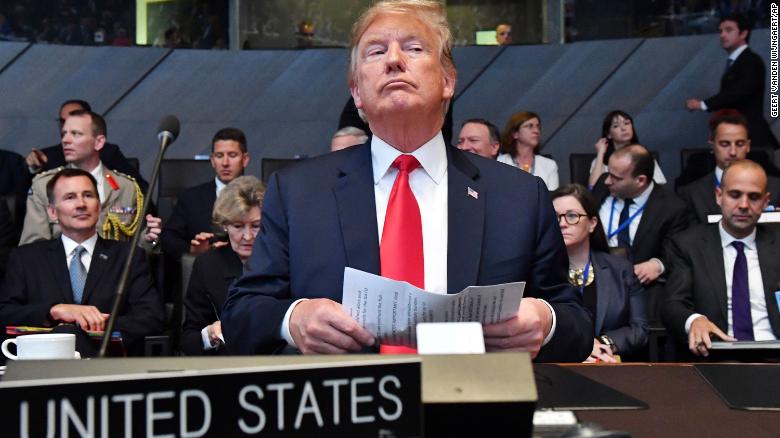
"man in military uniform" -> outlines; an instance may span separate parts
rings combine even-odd
[[[106,143],[107,130],[105,120],[98,114],[88,111],[73,111],[67,118],[62,129],[62,145],[67,167],[78,168],[91,173],[99,183],[98,189],[101,206],[100,217],[97,225],[98,233],[105,239],[124,240],[128,239],[140,228],[142,221],[139,217],[139,210],[143,203],[143,194],[134,179],[124,174],[105,168],[100,159],[100,151]],[[64,167],[59,167],[39,174],[34,179],[27,200],[27,209],[20,244],[24,244],[39,240],[56,238],[61,234],[57,221],[47,211],[46,183]]]

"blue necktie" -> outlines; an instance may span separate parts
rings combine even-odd
[[[752,318],[751,314],[747,263],[744,251],[744,243],[739,241],[735,241],[731,243],[737,251],[737,255],[734,266],[732,282],[732,309],[733,329],[734,337],[741,341],[753,341],[754,339]]]
[[[84,289],[87,273],[87,271],[81,260],[81,256],[86,250],[84,247],[79,245],[72,252],[73,256],[69,265],[69,274],[73,293],[74,303],[78,304],[82,303]]]
[[[631,242],[629,228],[630,230],[630,225],[626,225],[618,234],[618,247],[631,248]],[[630,205],[634,203],[632,199],[625,199],[623,208],[619,217],[619,226],[621,226],[627,222],[629,218],[629,213]]]

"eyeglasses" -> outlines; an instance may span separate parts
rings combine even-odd
[[[557,215],[558,221],[560,224],[561,218],[565,218],[566,223],[569,225],[575,225],[579,223],[582,217],[588,217],[588,214],[581,214],[574,212],[568,212],[566,213]]]

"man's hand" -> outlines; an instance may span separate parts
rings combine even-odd
[[[653,260],[650,260],[634,265],[634,272],[635,274],[642,284],[647,284],[651,283],[657,279],[661,274],[661,267],[657,261]]]
[[[712,342],[710,336],[714,335],[723,340],[728,341],[735,341],[738,339],[729,336],[718,328],[718,327],[703,315],[693,320],[689,332],[689,349],[694,355],[707,357],[712,346]]]
[[[87,305],[65,304],[57,304],[50,309],[50,314],[53,320],[69,323],[75,323],[79,325],[83,331],[100,331],[104,330],[106,321],[110,315],[101,312],[95,306]]]
[[[608,346],[601,343],[596,339],[594,338],[593,350],[588,358],[583,362],[588,363],[602,362],[609,363],[617,363],[617,360],[613,357],[612,349]]]
[[[691,98],[686,101],[686,105],[688,110],[691,111],[701,110],[701,100]]]
[[[223,344],[222,338],[221,321],[216,321],[207,327],[207,334],[210,342],[212,346],[217,346]]]
[[[358,351],[365,347],[372,346],[375,341],[375,336],[361,326],[357,322],[344,312],[341,305],[329,299],[312,299],[299,302],[291,313],[289,323],[290,332],[297,347],[303,354],[341,354]]]
[[[550,331],[552,324],[552,315],[548,306],[541,301],[534,298],[523,298],[518,314],[514,317],[502,322],[483,326],[483,330],[486,350],[491,351],[529,351],[533,359],[537,356],[544,340]]]
[[[159,238],[159,236],[162,230],[162,222],[161,218],[154,216],[148,213],[145,218],[146,220],[146,228],[143,235],[144,239],[148,242],[156,242]]]
[[[47,156],[41,151],[37,149],[33,148],[30,152],[25,159],[27,166],[34,169],[40,169],[48,160]]]
[[[207,251],[212,248],[218,248],[224,246],[228,244],[228,242],[219,241],[212,244],[209,243],[209,240],[214,237],[214,233],[202,232],[199,233],[191,240],[190,253],[195,254],[201,254]]]

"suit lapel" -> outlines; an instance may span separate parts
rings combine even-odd
[[[93,255],[92,256],[89,270],[87,274],[82,302],[86,304],[89,303],[90,298],[99,283],[100,279],[108,267],[109,263],[118,263],[118,260],[112,260],[113,255],[102,238],[98,238]]]
[[[711,290],[717,300],[722,319],[725,323],[725,327],[728,327],[727,292],[723,253],[718,224],[707,228],[708,232],[704,234],[704,243],[696,250],[701,251],[701,259],[705,264],[705,271],[711,282]]]
[[[64,247],[60,238],[50,240],[47,250],[49,251],[49,257],[47,257],[47,263],[49,263],[49,272],[53,273],[56,284],[64,285],[60,289],[62,298],[64,303],[73,304],[73,293],[70,280],[70,275],[68,269],[66,255],[64,251]]]
[[[779,277],[778,272],[778,260],[780,260],[780,251],[773,235],[763,227],[759,227],[757,231],[756,242],[758,252],[758,256],[764,291],[766,307],[772,329],[776,337],[780,339],[780,311],[777,300],[775,296],[775,291],[779,289],[778,282]]]
[[[639,248],[642,240],[648,235],[650,235],[657,218],[661,217],[661,209],[663,208],[662,195],[656,184],[647,200],[631,246],[632,254],[636,255],[636,248]]]
[[[602,263],[601,257],[597,256],[593,258],[593,265],[592,269],[597,269],[595,278],[597,295],[597,308],[594,323],[595,333],[599,334],[602,333],[602,329],[606,315],[611,291],[619,290],[617,285],[614,284],[613,277],[610,275],[609,268],[606,263]]]
[[[447,265],[447,287],[449,291],[457,292],[468,286],[477,284],[481,257],[482,243],[484,230],[485,200],[488,194],[478,182],[479,169],[468,160],[464,153],[452,147],[446,147],[448,156],[448,232]]]
[[[340,225],[345,247],[347,265],[354,268],[379,275],[380,271],[379,245],[370,143],[361,146],[343,162],[339,169],[338,181],[333,189],[337,204]]]

